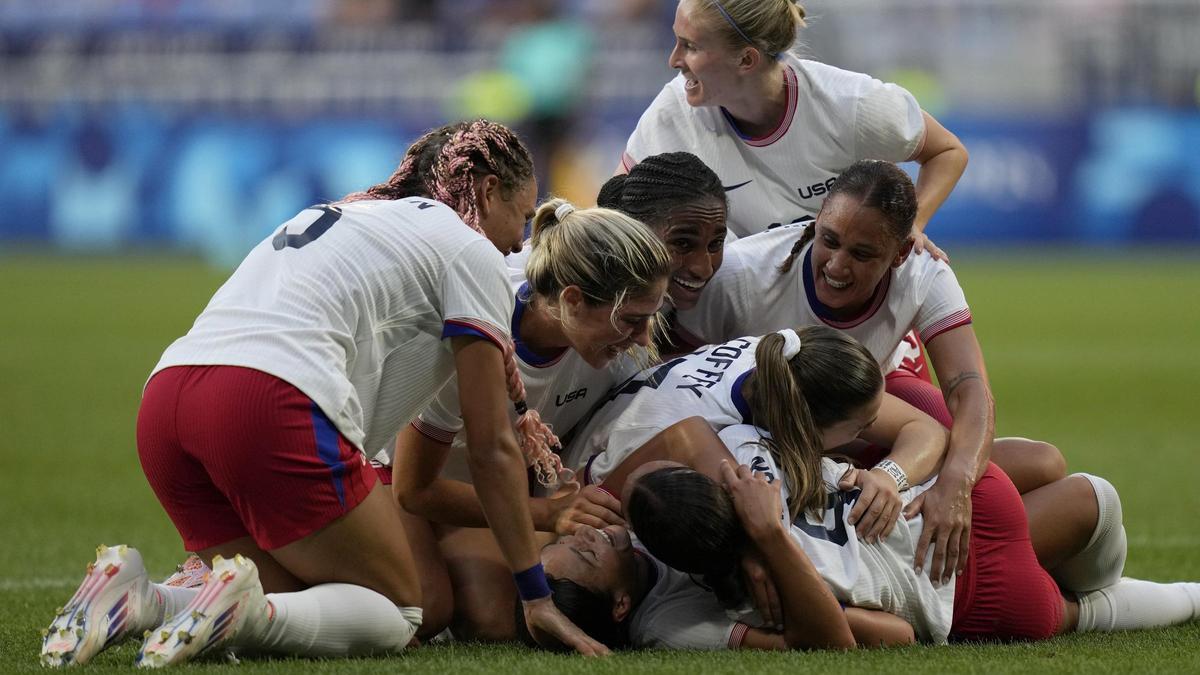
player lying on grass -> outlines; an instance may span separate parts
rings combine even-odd
[[[530,156],[513,132],[484,120],[444,126],[417,140],[389,181],[331,204],[305,210],[255,247],[207,306],[187,335],[168,347],[147,384],[138,418],[138,451],[147,479],[190,550],[217,560],[205,587],[182,589],[150,584],[135,549],[103,548],[77,592],[54,618],[41,647],[44,665],[84,664],[105,647],[150,630],[137,657],[142,666],[166,665],[230,647],[284,654],[330,657],[404,649],[421,623],[420,581],[405,537],[378,534],[403,532],[395,501],[367,464],[362,449],[382,447],[427,404],[454,372],[470,372],[473,385],[462,401],[472,472],[488,476],[478,495],[524,598],[525,613],[537,632],[590,654],[607,651],[565,620],[549,600],[528,509],[526,463],[509,420],[510,395],[520,390],[505,376],[513,302],[502,254],[518,248],[537,193]]]
[[[815,453],[842,442],[844,433],[876,417],[882,383],[869,353],[851,340],[808,335],[800,350],[808,367],[790,371],[807,399],[818,408],[833,404],[845,412],[830,421],[813,423],[808,436],[820,444],[807,448],[821,462],[816,491],[806,491],[806,477],[794,475],[782,455],[789,451],[760,426],[728,426],[717,437],[708,421],[692,418],[670,427],[627,458],[605,479],[604,488],[620,493],[625,515],[642,542],[634,542],[625,528],[613,525],[601,531],[586,527],[543,550],[542,559],[561,607],[592,635],[608,644],[686,648],[833,648],[980,639],[1043,639],[1066,632],[1107,631],[1164,626],[1194,620],[1200,612],[1200,583],[1164,584],[1121,578],[1125,555],[1125,537],[1116,490],[1102,478],[1079,473],[1020,497],[1003,472],[991,464],[971,491],[974,504],[970,563],[950,584],[936,584],[918,571],[925,561],[917,553],[924,522],[912,505],[936,483],[936,478],[904,491],[905,511],[879,540],[861,537],[852,515],[862,502],[855,469]],[[741,563],[745,556],[765,560],[769,579],[744,583]],[[783,350],[792,336],[764,337],[767,350]],[[745,600],[753,595],[757,612]]]
[[[771,333],[765,338],[751,337],[739,338],[676,358],[639,374],[614,389],[604,403],[566,446],[564,465],[581,468],[585,484],[600,483],[640,446],[671,425],[690,416],[701,416],[715,429],[753,422],[771,430],[785,451],[780,457],[809,495],[818,491],[820,447],[815,454],[807,451],[816,446],[808,434],[809,420],[792,411],[800,409],[805,394],[788,375],[790,363],[799,368],[831,367],[839,382],[849,377],[883,379],[877,364],[863,373],[844,373],[827,364],[809,364],[806,358],[766,348],[780,337]],[[874,538],[889,528],[900,507],[900,485],[910,475],[915,482],[933,476],[945,453],[948,433],[936,421],[901,400],[879,391],[877,417],[838,427],[842,445],[860,437],[892,450],[889,457],[872,470],[857,474],[864,495],[854,516],[863,535]],[[819,403],[812,408],[818,425],[823,426],[844,413],[841,409]],[[841,333],[825,326],[810,326],[799,331],[808,339],[833,339]],[[957,559],[956,541],[950,551],[934,550],[939,565],[944,558]]]
[[[673,264],[666,248],[644,224],[610,209],[576,209],[563,200],[552,200],[537,209],[524,270],[509,269],[515,308],[511,318],[517,368],[524,384],[524,401],[541,412],[541,419],[558,434],[566,433],[588,411],[590,404],[618,383],[648,364],[653,319],[663,302]],[[394,455],[381,457],[404,512],[405,529],[418,564],[424,599],[424,623],[418,635],[432,637],[452,623],[456,638],[510,640],[515,634],[510,613],[494,611],[497,606],[512,607],[516,592],[472,484],[467,464],[468,450],[460,435],[464,422],[459,402],[461,389],[473,389],[474,380],[453,378],[413,423],[401,430]],[[556,499],[536,498],[529,501],[535,529],[552,532],[561,514],[570,509],[572,493]],[[558,472],[557,457],[547,453],[538,468],[543,485],[571,484],[572,478]]]

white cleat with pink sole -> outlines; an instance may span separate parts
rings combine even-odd
[[[157,628],[148,631],[137,659],[138,667],[160,667],[186,662],[206,653],[221,653],[233,646],[235,637],[249,628],[254,629],[268,622],[269,608],[258,577],[257,569],[251,560],[239,555],[230,560],[216,556],[207,581],[192,601],[186,607]]]

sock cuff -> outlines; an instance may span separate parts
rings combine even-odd
[[[403,618],[413,627],[414,631],[422,626],[423,618],[423,609],[420,607],[415,607],[397,606],[397,608]]]
[[[1112,483],[1102,477],[1082,472],[1071,475],[1081,476],[1089,481],[1095,493],[1098,506],[1098,515],[1097,524],[1084,550],[1090,549],[1113,529],[1122,525],[1123,513],[1119,495]]]

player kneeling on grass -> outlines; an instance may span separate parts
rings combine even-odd
[[[524,383],[526,403],[540,411],[542,421],[558,435],[567,435],[593,404],[613,386],[649,363],[653,318],[662,305],[673,265],[667,249],[648,227],[612,209],[577,209],[561,199],[542,204],[534,217],[524,270],[509,269],[516,302],[511,321],[516,348],[514,361]],[[380,453],[401,504],[406,532],[418,564],[423,591],[425,623],[419,635],[434,635],[451,624],[455,638],[494,641],[514,639],[513,618],[496,607],[511,607],[516,590],[508,580],[502,554],[478,500],[467,465],[468,449],[463,441],[460,390],[471,390],[472,380],[453,378],[419,417],[399,433],[394,453]],[[535,528],[553,533],[574,504],[578,485],[550,451],[558,438],[549,438],[537,466],[539,490],[559,484],[561,494],[548,498],[541,492],[529,501]]]
[[[380,448],[414,417],[455,372],[471,372],[473,386],[462,402],[473,471],[489,476],[479,489],[481,502],[521,592],[525,617],[541,635],[588,653],[606,652],[554,609],[538,559],[527,502],[526,464],[508,419],[509,398],[521,387],[505,375],[513,301],[502,253],[518,249],[537,194],[530,156],[510,129],[482,120],[440,127],[415,142],[390,180],[336,203],[308,208],[254,248],[185,335],[167,349],[146,386],[138,417],[137,446],[146,477],[190,550],[216,559],[207,583],[198,590],[151,584],[134,548],[103,548],[74,597],[57,613],[41,646],[43,665],[85,664],[104,648],[150,629],[137,658],[141,666],[161,666],[229,649],[309,656],[339,656],[397,651],[408,644],[422,621],[420,586],[394,499],[367,464],[362,448]]]
[[[727,426],[718,437],[705,420],[692,418],[666,429],[610,473],[604,487],[622,495],[623,514],[642,542],[635,543],[626,529],[615,525],[600,531],[585,527],[542,551],[543,562],[564,611],[598,639],[621,645],[714,649],[733,647],[774,649],[826,648],[989,639],[1044,639],[1066,632],[1111,631],[1166,626],[1193,620],[1200,614],[1200,583],[1165,584],[1122,578],[1126,543],[1117,494],[1107,480],[1080,473],[1020,496],[1004,473],[991,464],[972,490],[972,533],[967,570],[947,584],[934,583],[919,570],[929,562],[916,556],[924,525],[919,513],[909,507],[879,539],[860,537],[851,514],[858,500],[856,470],[806,449],[817,464],[817,473],[799,475],[779,455],[789,451],[762,429],[749,425]],[[829,446],[843,422],[872,418],[878,410],[879,377],[841,377],[809,368],[797,370],[805,400],[841,406],[844,420],[824,420],[806,435]],[[878,373],[868,352],[854,341],[813,341],[805,360],[860,374]],[[746,585],[740,572],[745,557],[763,559],[768,578]],[[907,508],[936,483],[936,478],[903,490]],[[805,401],[799,417],[814,417]],[[691,581],[698,574],[710,591]],[[757,611],[745,599],[752,594]]]

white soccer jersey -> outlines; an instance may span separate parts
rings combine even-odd
[[[564,459],[572,469],[584,464],[585,482],[598,484],[635,450],[667,427],[692,416],[703,416],[716,431],[733,424],[740,424],[750,419],[749,407],[741,392],[743,381],[755,367],[754,352],[759,338],[736,338],[722,344],[712,345],[639,373],[614,389],[609,398],[568,444]]]
[[[897,524],[887,538],[873,544],[860,541],[853,525],[847,521],[860,490],[837,491],[837,482],[850,466],[825,458],[822,462],[822,471],[828,494],[825,512],[820,522],[803,513],[792,523],[791,532],[839,601],[847,605],[885,611],[900,617],[912,625],[918,639],[925,642],[946,643],[953,616],[954,582],[935,588],[926,574],[918,574],[913,567],[917,543],[923,526],[921,515],[909,520],[899,515]],[[773,482],[782,475],[771,453],[761,441],[767,433],[751,425],[736,425],[722,430],[720,436],[739,462]],[[936,478],[900,493],[905,506],[935,483]],[[785,503],[783,517],[787,517],[787,484],[782,486]],[[933,553],[930,548],[924,568],[929,568]]]
[[[761,335],[778,330],[823,324],[842,330],[863,343],[887,373],[894,369],[897,346],[912,328],[926,344],[939,334],[971,322],[971,314],[961,287],[947,262],[935,260],[928,253],[910,254],[900,267],[888,270],[868,308],[858,318],[842,321],[833,319],[817,298],[809,272],[812,242],[801,250],[788,273],[777,271],[804,230],[804,225],[786,225],[731,243],[726,247],[723,264],[706,287],[694,309],[677,312],[677,323],[684,337],[698,343],[717,342],[739,335]]]
[[[614,385],[632,376],[648,363],[648,356],[640,347],[637,353],[623,353],[602,369],[593,368],[573,349],[567,348],[557,355],[547,358],[533,353],[517,338],[515,342],[518,369],[525,384],[527,405],[538,412],[542,419],[560,438],[568,433],[596,402],[603,399]],[[452,451],[441,474],[445,477],[470,483],[465,438],[457,433],[463,429],[459,400],[459,380],[455,376],[412,424],[416,429],[435,441],[452,444]],[[511,335],[519,336],[519,325],[528,305],[520,300],[528,297],[529,290],[523,271],[510,268],[509,273],[517,305],[511,319]],[[510,418],[515,424],[516,412],[510,409]],[[394,448],[387,448],[389,459]]]
[[[761,138],[749,138],[742,135],[722,108],[715,106],[693,107],[687,103],[682,74],[669,82],[642,115],[621,159],[626,170],[649,155],[684,150],[697,155],[719,176],[726,189],[729,206],[728,228],[741,237],[763,231],[776,223],[787,223],[816,215],[834,178],[857,160],[877,159],[903,163],[919,154],[925,138],[924,116],[914,97],[899,86],[785,53],[781,58],[787,85],[787,109],[777,129]]]
[[[501,252],[487,239],[465,225],[451,208],[430,199],[410,198],[392,201],[363,201],[306,209],[254,248],[202,312],[189,332],[166,349],[154,371],[177,365],[225,365],[255,368],[287,381],[310,397],[348,440],[360,448],[374,450],[391,441],[400,427],[414,418],[455,372],[449,335],[478,334],[499,344],[506,342],[513,301]]]
[[[761,618],[753,609],[746,607],[739,610],[727,610],[721,606],[714,594],[689,574],[671,568],[654,558],[639,545],[638,550],[642,552],[653,566],[655,577],[653,585],[631,616],[629,622],[629,636],[634,647],[643,648],[714,650],[738,647],[748,625],[761,626]]]

